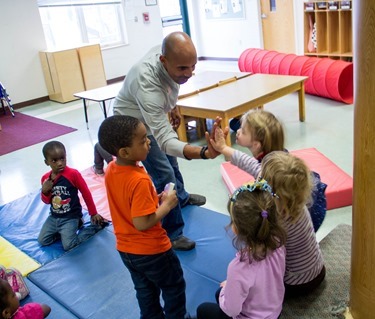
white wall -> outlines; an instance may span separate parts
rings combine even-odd
[[[1,14],[0,21],[1,38],[0,51],[0,80],[5,87],[13,103],[16,103],[42,97],[48,95],[43,75],[38,52],[44,49],[46,45],[37,5],[36,0],[18,0],[16,1],[0,1],[0,10]]]
[[[47,49],[36,0],[22,0],[8,1],[0,1],[0,10],[1,14],[0,23],[1,36],[0,57],[0,80],[5,87],[11,99],[13,104],[27,101],[47,96],[48,94],[39,57],[39,51]],[[124,0],[126,17],[126,24],[128,29],[129,45],[103,50],[102,55],[107,79],[112,79],[120,76],[124,76],[132,65],[153,46],[161,43],[163,37],[160,14],[158,6],[145,6],[144,0]],[[150,24],[143,23],[142,12],[148,12],[150,16]]]
[[[14,104],[48,96],[38,52],[47,49],[36,0],[28,0],[6,1],[2,0],[0,4],[1,17],[0,22],[1,37],[0,58],[0,80],[6,88]],[[237,20],[206,20],[203,0],[188,0],[191,32],[199,57],[230,58],[238,58],[245,49],[253,47],[262,49],[263,45],[260,16],[260,7],[259,0],[244,0],[245,8],[245,18]],[[126,75],[131,66],[151,47],[161,43],[163,37],[159,6],[145,6],[144,0],[122,0],[125,5],[126,24],[128,31],[129,45],[103,50],[102,54],[107,80]],[[294,0],[295,8],[297,53],[303,54],[303,5],[301,1]],[[150,16],[150,23],[144,24],[142,16],[142,12],[148,12]]]
[[[208,57],[231,58],[238,58],[243,51],[248,48],[262,48],[263,44],[261,28],[260,13],[260,4],[258,0],[244,0],[245,19],[230,19],[226,20],[206,19],[205,14],[204,1],[189,0],[189,14],[192,13],[191,32],[192,37],[197,47],[198,52],[198,56]]]

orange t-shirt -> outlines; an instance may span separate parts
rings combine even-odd
[[[171,248],[171,243],[166,232],[162,227],[160,221],[154,226],[144,231],[140,231],[136,229],[133,223],[133,218],[148,215],[156,212],[159,200],[154,186],[149,176],[143,167],[125,166],[118,165],[113,160],[108,166],[105,175],[105,182],[109,206],[117,242],[117,249],[120,251],[134,254],[151,255],[165,252]]]

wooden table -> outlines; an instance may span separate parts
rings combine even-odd
[[[265,104],[290,93],[297,91],[299,103],[299,119],[302,123],[305,119],[305,100],[304,81],[308,78],[304,76],[274,75],[267,74],[254,74],[237,81],[233,81],[225,85],[221,85],[217,87],[185,98],[179,99],[177,103],[182,117],[178,132],[179,139],[186,142],[187,140],[184,116],[190,116],[200,118],[209,118],[214,119],[218,116],[222,117],[222,123],[223,127],[229,126],[230,119],[241,115],[251,109],[263,106]],[[227,144],[231,145],[230,135],[228,133],[227,140]]]
[[[122,82],[117,83],[98,88],[77,93],[73,95],[83,100],[84,111],[86,124],[88,129],[88,121],[87,106],[86,101],[89,100],[101,103],[102,105],[102,109],[105,119],[107,116],[106,105],[106,101],[110,100],[116,97],[122,86]]]
[[[246,72],[235,72],[213,71],[205,71],[192,76],[187,83],[181,85],[179,95],[180,98],[193,95],[197,93],[229,82],[249,76],[252,73]],[[122,86],[123,82],[120,82],[95,89],[75,93],[74,96],[82,99],[84,108],[85,120],[88,129],[87,101],[93,101],[101,103],[103,112],[105,119],[107,116],[106,105],[106,101],[110,100],[116,97]]]
[[[217,71],[205,71],[194,75],[185,83],[180,86],[179,95],[179,99],[188,97],[192,95],[197,94],[204,91],[215,88],[221,85],[237,80],[244,78],[252,74],[249,72],[239,72]]]

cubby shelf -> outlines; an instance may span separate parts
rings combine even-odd
[[[327,57],[334,59],[339,59],[347,61],[352,61],[353,56],[352,49],[352,1],[304,1],[304,54],[308,56]],[[315,34],[315,44],[312,40],[314,32]]]

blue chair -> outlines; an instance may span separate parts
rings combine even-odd
[[[7,106],[13,118],[15,116],[13,106],[12,106],[10,98],[1,82],[0,83],[0,96],[1,104],[3,108],[4,114],[6,114],[6,108]]]

